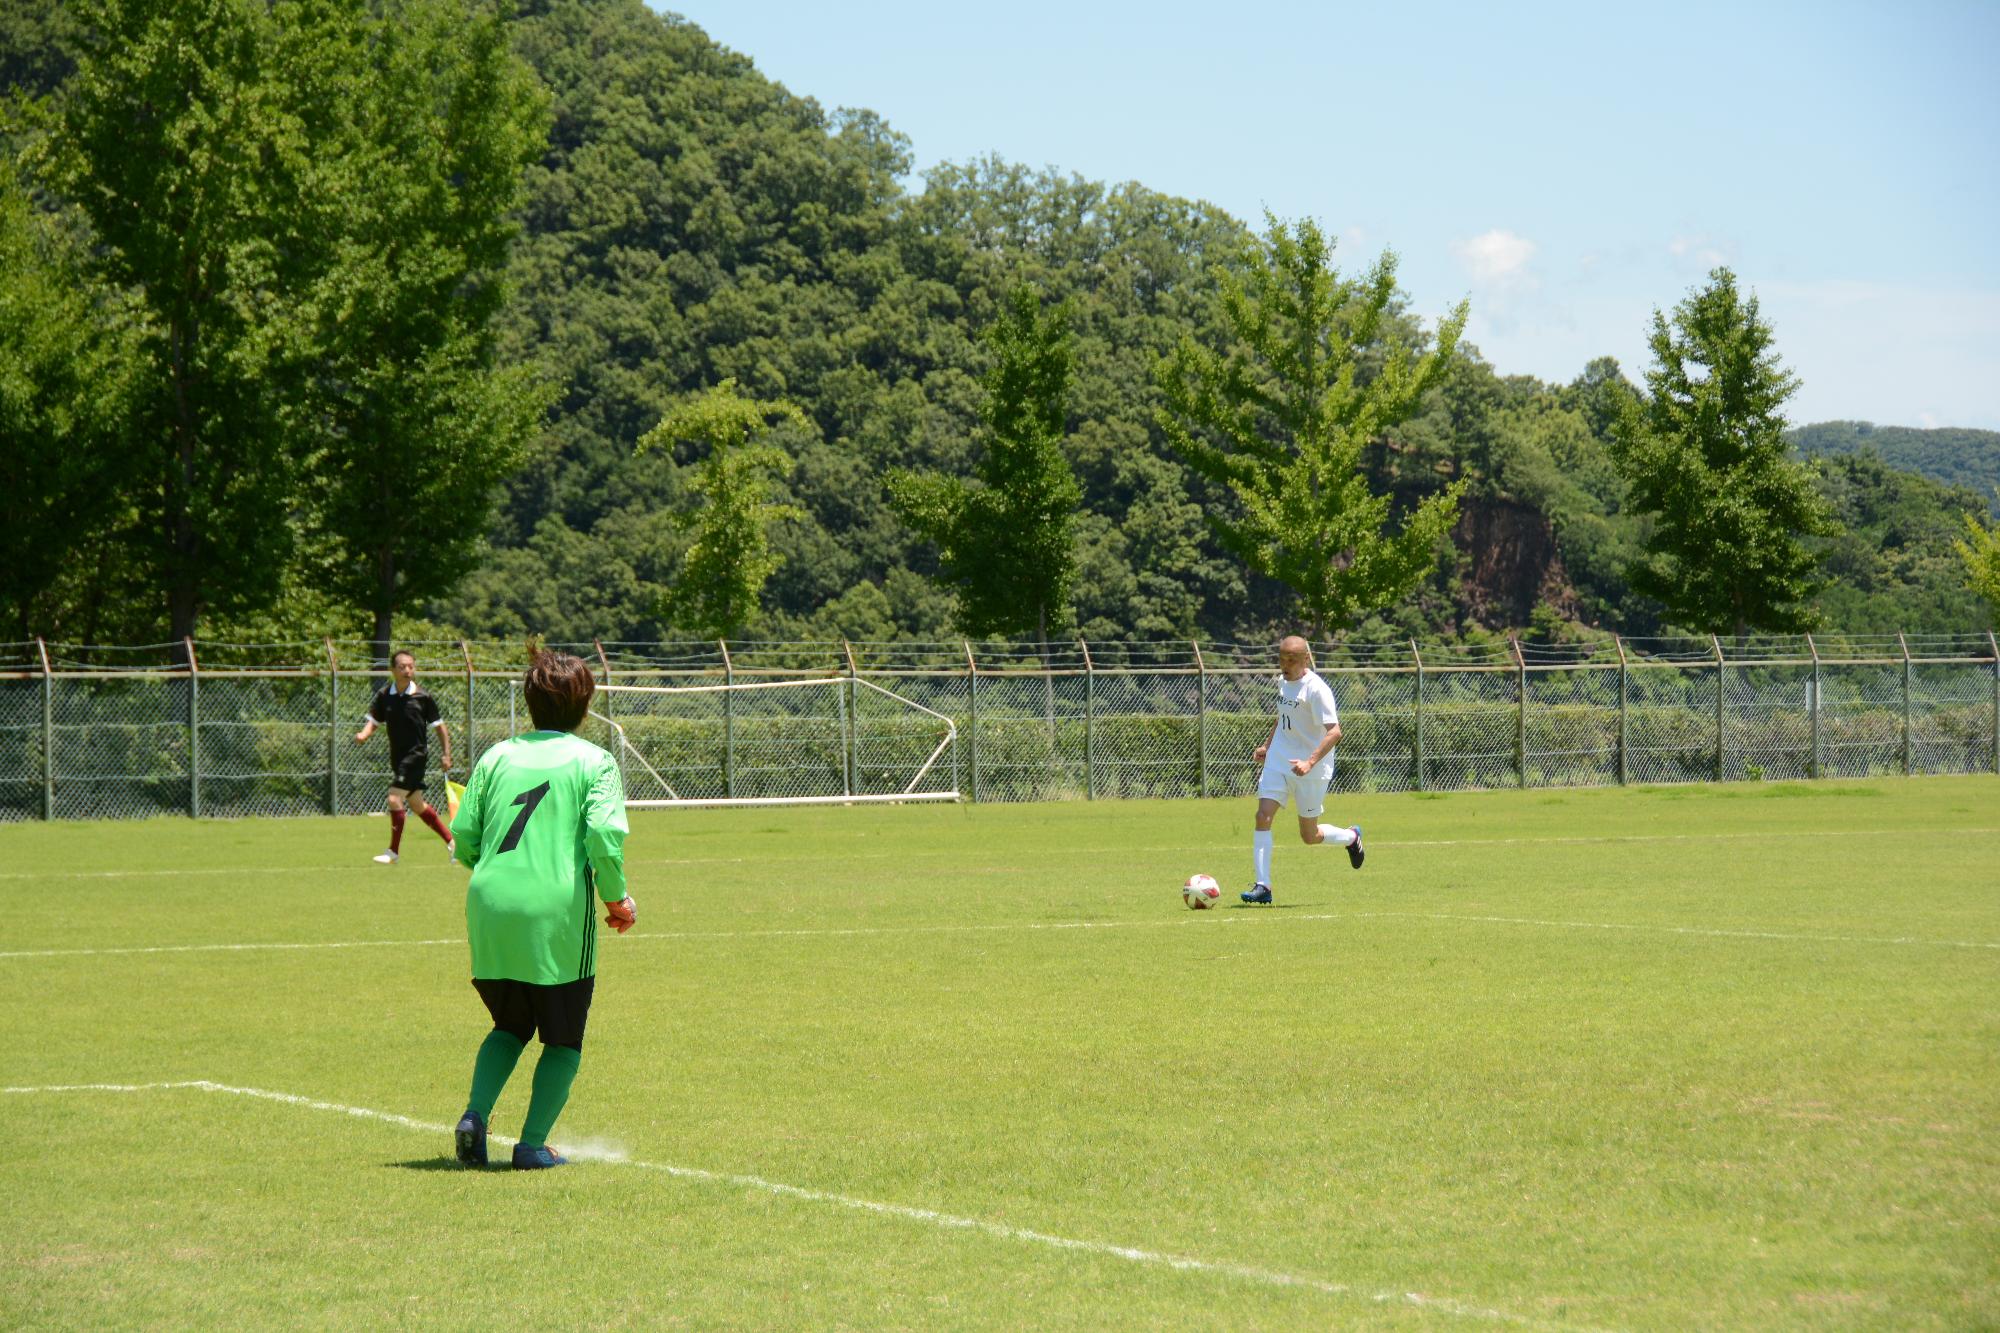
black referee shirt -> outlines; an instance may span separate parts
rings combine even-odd
[[[413,681],[407,692],[398,692],[392,684],[377,691],[368,710],[368,716],[387,727],[390,743],[392,768],[400,768],[405,759],[415,756],[427,757],[427,745],[430,728],[442,716],[435,699]]]

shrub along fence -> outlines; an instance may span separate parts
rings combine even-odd
[[[957,729],[926,782],[974,801],[1220,796],[1254,792],[1253,748],[1268,736],[1275,709],[1275,651],[1268,645],[1168,643],[942,644],[728,642],[558,645],[595,663],[601,679],[618,685],[709,686],[821,678],[830,688],[603,695],[599,708],[621,722],[644,766],[627,758],[628,791],[699,799],[897,792],[948,728],[878,691],[952,719]],[[2000,648],[1990,634],[1942,637],[1828,635],[1734,640],[1606,640],[1585,645],[1322,645],[1315,664],[1336,690],[1343,728],[1335,781],[1339,791],[1449,790],[2000,772]],[[378,808],[387,780],[387,739],[356,748],[351,739],[383,674],[363,642],[253,646],[205,642],[114,648],[0,643],[0,820],[352,813]],[[525,646],[433,641],[408,645],[452,732],[461,777],[485,747],[527,726],[518,683]]]

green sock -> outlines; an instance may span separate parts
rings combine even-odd
[[[478,1113],[483,1121],[489,1121],[495,1104],[525,1047],[525,1043],[507,1032],[495,1028],[487,1036],[480,1047],[475,1063],[469,1108]]]
[[[581,1059],[580,1049],[574,1047],[544,1045],[533,1075],[533,1090],[520,1142],[527,1147],[545,1147],[548,1136],[565,1105]]]

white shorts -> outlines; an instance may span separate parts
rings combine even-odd
[[[1334,757],[1330,755],[1302,776],[1293,771],[1291,758],[1282,758],[1274,752],[1267,755],[1260,777],[1258,792],[1260,798],[1274,801],[1282,805],[1290,801],[1300,818],[1315,818],[1323,813],[1326,793],[1334,775]]]

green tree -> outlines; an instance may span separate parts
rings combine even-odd
[[[0,625],[11,638],[62,633],[72,629],[52,592],[68,571],[100,562],[92,546],[129,516],[134,467],[123,439],[130,407],[137,329],[120,294],[89,281],[78,256],[48,218],[36,215],[10,164],[0,161]]]
[[[1390,497],[1372,491],[1362,464],[1364,445],[1411,414],[1452,360],[1467,312],[1463,303],[1441,321],[1430,351],[1394,334],[1395,257],[1388,251],[1358,280],[1345,280],[1330,266],[1331,245],[1311,219],[1289,227],[1269,217],[1267,235],[1253,249],[1244,275],[1225,279],[1221,309],[1231,345],[1218,353],[1187,336],[1157,370],[1165,401],[1158,420],[1173,448],[1195,470],[1234,497],[1236,513],[1209,519],[1220,541],[1252,570],[1276,578],[1294,590],[1317,632],[1348,624],[1409,592],[1436,562],[1439,544],[1455,520],[1462,481],[1422,499],[1390,534]]]
[[[477,563],[499,486],[524,460],[552,395],[528,366],[495,368],[493,323],[506,295],[503,277],[525,168],[539,156],[547,134],[547,102],[529,70],[510,52],[504,19],[458,0],[401,0],[377,8],[347,0],[324,37],[337,51],[339,132],[316,145],[314,196],[339,244],[312,288],[315,366],[313,406],[324,442],[314,462],[314,526],[330,546],[328,568],[336,594],[371,613],[377,658],[387,663],[393,617],[401,606],[447,594]]]
[[[698,471],[689,486],[701,503],[682,517],[692,536],[661,610],[668,622],[708,637],[727,638],[759,612],[763,587],[782,562],[769,541],[771,524],[800,517],[797,507],[771,499],[772,481],[790,474],[792,462],[782,449],[760,440],[775,425],[786,423],[807,430],[805,415],[789,403],[759,401],[742,396],[734,379],[728,379],[676,406],[639,442],[639,450],[699,451]]]
[[[147,482],[133,491],[153,585],[163,590],[169,636],[191,635],[203,610],[253,611],[275,598],[294,547],[292,522],[307,435],[299,411],[298,308],[318,252],[303,199],[314,133],[299,86],[308,79],[309,43],[287,42],[281,24],[295,9],[251,0],[96,0],[84,14],[77,72],[66,85],[47,150],[51,185],[80,208],[98,240],[103,278],[138,295],[144,314],[131,448]]]
[[[1071,589],[1077,566],[1074,525],[1082,492],[1062,452],[1073,358],[1068,309],[1060,305],[1044,314],[1038,290],[1024,283],[1013,288],[985,338],[995,362],[985,378],[982,451],[972,480],[901,470],[890,475],[889,492],[894,510],[923,538],[939,548],[939,582],[957,594],[959,627],[970,636],[1033,634],[1043,643],[1069,620]]]
[[[1963,517],[1966,530],[1965,539],[1954,541],[1953,546],[1965,566],[1966,585],[1987,602],[1994,629],[2000,629],[2000,523],[1989,525],[1973,515],[1967,513]]]
[[[1833,534],[1834,526],[1808,470],[1788,458],[1782,405],[1798,388],[1798,379],[1782,366],[1755,296],[1741,296],[1732,271],[1717,267],[1707,283],[1676,306],[1670,320],[1656,309],[1649,341],[1655,363],[1646,371],[1647,396],[1624,407],[1615,436],[1614,456],[1629,485],[1632,508],[1658,518],[1629,574],[1635,589],[1661,600],[1676,623],[1707,633],[1810,629],[1818,558],[1805,539]]]

